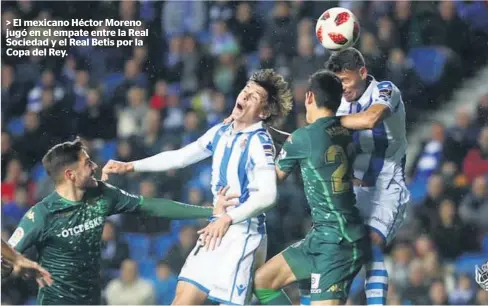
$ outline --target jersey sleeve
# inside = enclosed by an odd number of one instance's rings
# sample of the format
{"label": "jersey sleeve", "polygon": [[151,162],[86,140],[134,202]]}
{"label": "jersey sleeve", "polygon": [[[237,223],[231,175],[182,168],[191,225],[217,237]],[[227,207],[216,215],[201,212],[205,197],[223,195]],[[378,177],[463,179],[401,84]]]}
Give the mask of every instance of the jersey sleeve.
{"label": "jersey sleeve", "polygon": [[375,95],[373,99],[372,105],[378,104],[385,105],[389,108],[391,112],[394,112],[398,106],[400,102],[400,95],[395,87],[392,82],[384,81],[377,84],[377,90]]}
{"label": "jersey sleeve", "polygon": [[109,210],[108,215],[131,212],[137,212],[139,209],[143,200],[142,196],[129,193],[122,189],[116,187],[107,183],[101,182],[103,190],[103,194],[105,198],[109,203]]}
{"label": "jersey sleeve", "polygon": [[304,159],[309,157],[310,153],[310,143],[309,138],[305,130],[302,128],[293,133],[286,142],[285,142],[277,160],[277,165],[279,169],[285,172],[289,173],[299,164],[300,160]]}
{"label": "jersey sleeve", "polygon": [[262,132],[251,138],[249,148],[250,162],[253,166],[253,169],[263,169],[268,168],[274,170],[275,163],[274,158],[275,154],[273,142],[268,133]]}
{"label": "jersey sleeve", "polygon": [[34,245],[41,241],[44,228],[46,214],[40,206],[41,205],[37,204],[30,209],[23,217],[19,223],[18,226],[8,241],[9,244],[19,252],[22,253],[29,248]]}
{"label": "jersey sleeve", "polygon": [[222,134],[229,126],[229,124],[225,125],[223,124],[218,124],[211,128],[203,135],[196,141],[199,147],[203,149],[212,154],[213,154],[214,151],[217,143],[219,139]]}

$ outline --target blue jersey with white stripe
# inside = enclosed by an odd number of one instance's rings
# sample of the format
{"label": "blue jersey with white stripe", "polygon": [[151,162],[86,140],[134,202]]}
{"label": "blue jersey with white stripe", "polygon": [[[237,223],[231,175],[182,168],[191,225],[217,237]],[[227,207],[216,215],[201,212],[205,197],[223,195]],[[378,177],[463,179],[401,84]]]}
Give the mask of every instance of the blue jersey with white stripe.
{"label": "blue jersey with white stripe", "polygon": [[[236,193],[240,194],[239,203],[245,203],[253,191],[266,187],[262,186],[256,186],[255,173],[256,169],[271,168],[274,172],[274,146],[271,137],[261,121],[239,132],[234,132],[231,124],[219,124],[213,127],[197,140],[199,146],[212,154],[212,173],[211,186],[215,201],[218,190],[223,187],[230,186],[229,193]],[[257,217],[253,218],[249,224],[259,232],[264,232],[264,227],[265,215],[262,214]]]}
{"label": "blue jersey with white stripe", "polygon": [[357,154],[353,167],[355,177],[362,180],[369,185],[387,185],[394,179],[403,180],[404,167],[407,144],[405,121],[405,107],[401,97],[401,92],[392,82],[386,81],[378,82],[372,76],[368,76],[369,85],[361,97],[356,101],[352,102],[348,102],[343,98],[340,106],[337,112],[338,116],[346,115],[365,111],[373,105],[378,104],[386,105],[390,110],[390,115],[374,128],[366,130],[354,131],[353,138],[356,146]]}

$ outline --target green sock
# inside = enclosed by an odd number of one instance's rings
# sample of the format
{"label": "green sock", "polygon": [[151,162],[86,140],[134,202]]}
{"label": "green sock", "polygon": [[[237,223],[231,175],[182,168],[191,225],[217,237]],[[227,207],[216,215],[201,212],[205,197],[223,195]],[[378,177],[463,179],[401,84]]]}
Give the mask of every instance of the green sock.
{"label": "green sock", "polygon": [[292,305],[291,301],[283,290],[263,289],[255,289],[254,292],[261,304],[272,305]]}

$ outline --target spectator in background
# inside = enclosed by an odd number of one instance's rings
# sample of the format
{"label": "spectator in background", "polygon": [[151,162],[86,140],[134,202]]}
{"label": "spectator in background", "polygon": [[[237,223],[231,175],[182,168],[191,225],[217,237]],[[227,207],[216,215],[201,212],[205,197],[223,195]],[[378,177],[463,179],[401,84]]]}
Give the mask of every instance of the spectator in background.
{"label": "spectator in background", "polygon": [[277,1],[272,11],[272,17],[267,26],[264,37],[272,47],[275,55],[285,55],[288,59],[295,55],[295,49],[289,47],[295,45],[297,37],[297,24],[292,15],[289,2],[281,1]]}
{"label": "spectator in background", "polygon": [[167,104],[166,98],[167,100],[168,87],[166,82],[162,79],[161,79],[156,82],[156,83],[154,87],[154,92],[149,104],[151,108],[157,110],[161,110],[165,108]]}
{"label": "spectator in background", "polygon": [[6,203],[2,204],[2,216],[4,223],[5,221],[9,224],[15,225],[19,223],[24,214],[27,212],[30,207],[28,200],[28,194],[26,188],[16,188],[14,200]]}
{"label": "spectator in background", "polygon": [[19,158],[26,167],[29,170],[33,165],[41,160],[47,149],[48,144],[48,135],[40,129],[39,115],[37,113],[28,111],[24,115],[23,122],[24,120],[24,134],[15,141],[13,146],[15,151],[19,153]]}
{"label": "spectator in background", "polygon": [[410,264],[409,275],[409,282],[402,295],[402,300],[406,300],[409,304],[414,305],[423,305],[428,304],[429,300],[429,290],[427,285],[425,281],[425,275],[422,263],[420,260],[415,260]]}
{"label": "spectator in background", "polygon": [[46,90],[50,90],[52,93],[52,98],[53,102],[57,102],[63,99],[65,95],[65,91],[60,85],[56,83],[54,72],[51,70],[47,69],[43,71],[41,78],[41,83],[35,87],[29,92],[28,97],[28,110],[38,112],[44,108],[43,94]]}
{"label": "spectator in background", "polygon": [[445,158],[454,162],[459,165],[461,164],[469,149],[476,144],[476,138],[479,133],[479,129],[471,124],[472,121],[470,113],[466,109],[462,108],[457,110],[454,125],[448,129],[445,144]]}
{"label": "spectator in background", "polygon": [[470,193],[465,196],[462,201],[459,209],[459,213],[461,218],[466,224],[470,224],[476,226],[482,230],[488,231],[488,193],[487,178],[479,176],[475,179],[472,185],[472,189]]}
{"label": "spectator in background", "polygon": [[488,174],[488,127],[484,127],[481,131],[478,137],[478,147],[470,150],[464,159],[463,170],[469,182],[472,182],[476,177],[486,175]]}
{"label": "spectator in background", "polygon": [[366,63],[368,66],[368,73],[374,76],[379,80],[384,79],[384,71],[385,69],[384,56],[378,46],[375,36],[371,33],[366,32],[361,34],[360,44],[359,48],[363,55]]}
{"label": "spectator in background", "polygon": [[229,30],[227,24],[222,20],[216,20],[212,25],[211,48],[211,54],[215,56],[219,56],[223,54],[237,54],[239,51],[239,47],[236,40],[232,34]]}
{"label": "spectator in background", "polygon": [[180,98],[175,90],[171,90],[168,94],[167,101],[167,106],[165,109],[165,115],[163,121],[163,126],[165,130],[175,132],[179,132],[183,126],[184,116],[184,112],[180,104]]}
{"label": "spectator in background", "polygon": [[107,220],[104,224],[102,235],[101,255],[102,261],[101,263],[102,267],[104,285],[108,283],[108,281],[114,277],[120,268],[121,263],[126,259],[129,258],[129,248],[126,242],[122,241],[119,236],[116,226],[113,222]]}
{"label": "spectator in background", "polygon": [[169,40],[169,49],[166,55],[165,54],[165,59],[164,63],[165,69],[163,76],[170,84],[177,83],[181,82],[181,76],[183,72],[182,51],[183,44],[183,40],[182,36],[178,35],[173,35]]}
{"label": "spectator in background", "polygon": [[295,82],[306,82],[312,73],[317,70],[317,67],[323,66],[324,59],[315,55],[313,48],[313,38],[308,35],[306,36],[299,36],[297,46],[298,44],[298,55],[293,58],[291,65],[291,69],[293,72],[292,76]]}
{"label": "spectator in background", "polygon": [[181,142],[181,146],[185,146],[195,141],[201,136],[200,121],[200,120],[197,113],[193,109],[189,109],[186,113],[185,115],[184,122],[184,129],[182,135]]}
{"label": "spectator in background", "polygon": [[191,35],[185,35],[182,44],[182,59],[183,63],[182,67],[181,84],[181,89],[184,96],[190,96],[195,94],[201,86],[201,84],[206,84],[208,77],[207,75],[209,71],[210,65],[208,58],[200,53],[195,38]]}
{"label": "spectator in background", "polygon": [[[1,135],[1,165],[6,165],[13,159],[15,154],[12,148],[12,142],[10,134],[4,131],[3,131]],[[2,180],[5,178],[6,174],[6,168],[5,166],[1,168],[1,176]]]}
{"label": "spectator in background", "polygon": [[27,182],[27,177],[23,170],[22,165],[18,159],[12,159],[7,166],[7,171],[6,176],[3,180],[1,185],[1,189],[2,201],[7,201],[5,202],[13,201],[15,197],[16,189],[19,187],[24,186]]}
{"label": "spectator in background", "polygon": [[70,92],[68,94],[72,96],[70,98],[73,102],[73,108],[76,112],[80,113],[86,108],[87,104],[87,94],[89,87],[90,76],[88,70],[84,69],[77,69],[76,74],[75,81]]}
{"label": "spectator in background", "polygon": [[117,109],[123,106],[127,100],[128,94],[131,88],[136,87],[143,88],[147,85],[147,81],[145,76],[140,71],[140,67],[134,59],[129,59],[131,60],[126,61],[124,68],[124,78],[120,84],[116,88],[113,94],[112,103],[116,105]]}
{"label": "spectator in background", "polygon": [[234,3],[228,0],[218,0],[216,1],[212,1],[214,2],[210,5],[209,12],[209,24],[211,24],[217,21],[218,20],[222,20],[226,22],[230,21],[234,15]]}
{"label": "spectator in background", "polygon": [[257,51],[258,43],[260,39],[262,34],[260,21],[254,17],[252,9],[251,3],[247,2],[242,2],[238,4],[236,11],[235,19],[232,24],[231,29],[237,39],[240,46],[243,54],[249,54],[253,52]]}
{"label": "spectator in background", "polygon": [[454,305],[471,305],[475,303],[474,299],[476,292],[474,287],[473,289],[473,283],[469,276],[465,274],[461,274],[458,278],[456,282],[455,289],[449,293],[449,304]]}
{"label": "spectator in background", "polygon": [[206,116],[207,120],[207,126],[210,127],[222,122],[227,117],[225,96],[221,93],[222,92],[217,91],[212,92],[211,106],[210,110],[207,112]]}
{"label": "spectator in background", "polygon": [[78,126],[79,134],[85,138],[92,140],[95,139],[99,139],[110,140],[116,138],[117,126],[117,119],[115,115],[114,110],[109,104],[102,103],[99,90],[95,88],[87,89],[86,98],[86,107],[83,112],[79,115]]}
{"label": "spectator in background", "polygon": [[216,88],[224,93],[224,95],[236,98],[240,90],[244,87],[247,82],[247,72],[245,68],[239,60],[235,56],[235,54],[231,53],[224,53],[218,57],[218,62],[213,73],[213,82]]}
{"label": "spectator in background", "polygon": [[432,223],[431,223],[436,217],[438,213],[438,208],[442,199],[446,196],[445,191],[445,187],[443,179],[440,175],[435,174],[430,177],[428,181],[427,194],[422,202],[416,209],[416,213],[419,219],[424,230],[428,230]]}
{"label": "spectator in background", "polygon": [[[391,19],[387,16],[383,16],[378,19],[377,23],[378,33],[377,31],[378,43],[379,47],[382,53],[386,53],[390,50],[395,48],[399,46],[399,40],[398,33],[395,28],[395,26]],[[399,86],[396,83],[394,84]]]}
{"label": "spectator in background", "polygon": [[444,199],[440,204],[436,218],[436,221],[431,222],[432,224],[430,232],[432,233],[432,238],[439,251],[442,258],[449,260],[454,260],[465,251],[469,249],[469,243],[470,239],[468,231],[464,224],[457,215],[455,203],[449,199]]}
{"label": "spectator in background", "polygon": [[435,280],[431,285],[429,293],[429,304],[432,305],[447,305],[448,303],[448,298],[445,286],[442,280]]}
{"label": "spectator in background", "polygon": [[159,111],[152,109],[147,112],[145,121],[144,122],[144,129],[145,131],[143,137],[137,138],[138,148],[143,152],[144,156],[151,156],[160,153],[161,148],[163,143],[162,141],[160,125],[161,120],[161,116]]}
{"label": "spectator in background", "polygon": [[389,276],[390,281],[401,291],[407,287],[408,281],[409,266],[413,258],[413,252],[411,247],[408,243],[404,243],[400,242],[400,243],[395,244],[391,253],[391,258],[388,258],[386,265],[388,271],[395,271],[395,273],[391,273]]}
{"label": "spectator in background", "polygon": [[166,36],[169,37],[186,32],[197,34],[203,31],[207,20],[207,3],[202,1],[168,1],[164,3],[161,15],[162,28]]}
{"label": "spectator in background", "polygon": [[27,100],[26,102],[25,86],[17,81],[15,76],[15,72],[12,66],[3,64],[1,68],[1,102],[2,118],[10,118],[15,116],[19,116],[24,113],[26,106]]}
{"label": "spectator in background", "polygon": [[155,296],[154,289],[151,283],[139,277],[137,263],[131,259],[127,259],[122,262],[120,272],[120,277],[109,282],[105,291],[105,295],[108,305],[153,305],[155,301]]}
{"label": "spectator in background", "polygon": [[197,234],[196,229],[192,226],[185,226],[180,230],[179,235],[179,239],[177,243],[170,249],[165,259],[165,260],[173,271],[180,271],[184,264],[186,258],[189,254],[193,248],[196,242],[197,238]]}
{"label": "spectator in background", "polygon": [[117,133],[118,137],[123,138],[134,136],[139,136],[143,135],[144,131],[144,121],[147,115],[148,109],[146,98],[146,94],[144,89],[140,87],[131,87],[127,93],[127,97],[128,105],[119,113],[118,122]]}
{"label": "spectator in background", "polygon": [[423,142],[420,151],[418,152],[412,167],[411,168],[412,170],[409,175],[412,179],[426,181],[433,172],[439,168],[444,158],[443,144],[445,139],[445,129],[443,124],[438,122],[433,122],[431,129],[431,138]]}
{"label": "spectator in background", "polygon": [[156,304],[161,305],[170,305],[174,298],[176,289],[177,281],[177,277],[171,269],[168,263],[164,260],[160,260],[156,267],[156,277],[153,281],[156,294]]}

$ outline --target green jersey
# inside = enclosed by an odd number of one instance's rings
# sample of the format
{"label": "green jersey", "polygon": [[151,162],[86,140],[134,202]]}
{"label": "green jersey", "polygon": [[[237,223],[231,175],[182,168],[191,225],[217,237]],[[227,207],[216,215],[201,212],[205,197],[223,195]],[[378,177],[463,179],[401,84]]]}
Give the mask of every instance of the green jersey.
{"label": "green jersey", "polygon": [[363,238],[366,232],[358,210],[352,184],[352,165],[354,158],[354,145],[350,131],[342,126],[338,117],[328,117],[319,119],[310,125],[296,130],[284,144],[277,163],[278,168],[287,173],[291,172],[296,166],[300,166],[306,197],[310,207],[312,217],[316,230],[325,232],[324,236],[331,242],[339,242],[344,239],[350,242]]}
{"label": "green jersey", "polygon": [[54,192],[30,209],[21,220],[9,243],[21,253],[34,244],[39,254],[39,263],[51,273],[54,282],[52,286],[39,289],[37,304],[76,304],[80,305],[95,304],[100,304],[101,286],[100,276],[101,246],[101,238],[105,218],[111,215],[126,212],[135,212],[139,210],[143,197],[130,194],[109,184],[99,182],[98,187],[88,189],[82,201],[74,202],[64,199]]}

